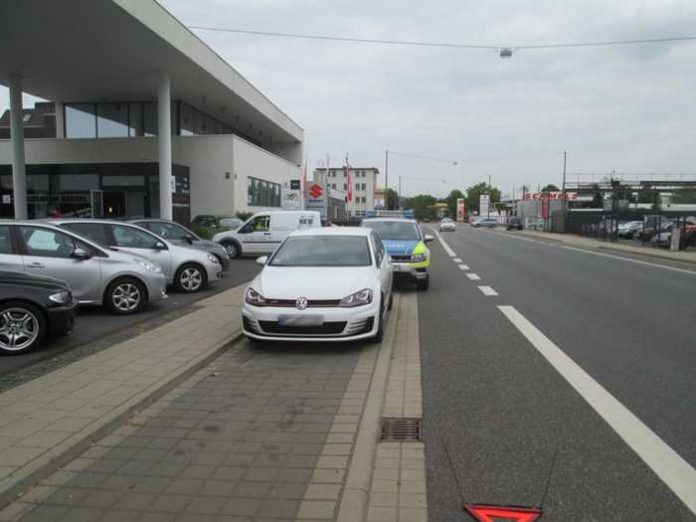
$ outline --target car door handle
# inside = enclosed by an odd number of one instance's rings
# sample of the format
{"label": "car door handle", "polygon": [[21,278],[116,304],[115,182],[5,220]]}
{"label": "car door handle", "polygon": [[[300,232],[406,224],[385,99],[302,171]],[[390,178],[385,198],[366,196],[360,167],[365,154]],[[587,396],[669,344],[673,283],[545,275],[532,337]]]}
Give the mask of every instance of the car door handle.
{"label": "car door handle", "polygon": [[272,234],[269,232],[264,232],[265,237],[266,236],[270,236]]}
{"label": "car door handle", "polygon": [[37,262],[31,262],[33,263],[29,263],[28,266],[30,268],[45,268],[45,265],[41,263]]}

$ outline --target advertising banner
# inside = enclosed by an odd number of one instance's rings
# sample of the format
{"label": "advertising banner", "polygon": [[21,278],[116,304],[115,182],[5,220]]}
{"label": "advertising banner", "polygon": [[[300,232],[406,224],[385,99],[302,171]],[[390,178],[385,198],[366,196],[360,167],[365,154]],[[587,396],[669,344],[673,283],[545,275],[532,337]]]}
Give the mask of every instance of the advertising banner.
{"label": "advertising banner", "polygon": [[[546,193],[542,192],[529,192],[524,194],[524,200],[543,200],[547,195],[549,200],[563,200],[563,192],[550,192]],[[565,200],[570,201],[574,201],[578,199],[578,196],[576,192],[565,192]]]}
{"label": "advertising banner", "polygon": [[458,198],[457,201],[457,205],[456,220],[459,221],[464,221],[465,217],[465,199],[463,198]]}
{"label": "advertising banner", "polygon": [[479,211],[479,215],[481,216],[488,215],[489,213],[490,195],[486,194],[481,194],[480,196]]}

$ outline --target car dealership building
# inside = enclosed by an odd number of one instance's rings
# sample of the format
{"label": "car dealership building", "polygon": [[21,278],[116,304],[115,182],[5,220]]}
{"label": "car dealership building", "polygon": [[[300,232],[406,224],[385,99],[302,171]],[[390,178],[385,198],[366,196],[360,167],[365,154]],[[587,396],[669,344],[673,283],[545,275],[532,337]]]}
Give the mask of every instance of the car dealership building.
{"label": "car dealership building", "polygon": [[[40,0],[5,0],[0,7],[0,84],[10,87],[10,110],[0,117],[0,218],[39,218],[53,215],[125,217],[159,216],[187,223],[197,214],[229,215],[238,212],[281,208],[283,186],[301,178],[300,164],[303,153],[303,129],[154,0],[72,0],[68,2],[48,2]],[[30,109],[22,109],[22,92],[48,100]]]}

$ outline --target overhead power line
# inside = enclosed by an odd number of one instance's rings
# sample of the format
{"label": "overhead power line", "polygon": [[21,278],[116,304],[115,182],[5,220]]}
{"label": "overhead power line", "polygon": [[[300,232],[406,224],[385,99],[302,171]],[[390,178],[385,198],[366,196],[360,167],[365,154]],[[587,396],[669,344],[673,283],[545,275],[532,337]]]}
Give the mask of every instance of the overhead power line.
{"label": "overhead power line", "polygon": [[194,30],[207,31],[287,38],[372,44],[445,48],[466,49],[479,49],[499,51],[504,50],[563,48],[608,46],[665,43],[671,42],[692,41],[696,40],[696,36],[682,36],[625,40],[615,40],[588,42],[555,43],[531,45],[487,45],[460,43],[437,42],[347,37],[332,35],[323,35],[262,31],[193,25],[188,28]]}

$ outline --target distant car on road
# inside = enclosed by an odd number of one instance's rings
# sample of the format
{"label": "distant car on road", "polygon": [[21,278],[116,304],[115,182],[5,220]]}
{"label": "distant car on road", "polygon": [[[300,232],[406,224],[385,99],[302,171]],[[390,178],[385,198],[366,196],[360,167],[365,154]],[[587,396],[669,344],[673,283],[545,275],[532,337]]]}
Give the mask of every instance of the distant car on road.
{"label": "distant car on road", "polygon": [[500,224],[496,218],[480,218],[472,223],[473,228],[495,228]]}
{"label": "distant car on road", "polygon": [[134,224],[114,221],[93,219],[62,219],[50,221],[63,228],[78,233],[108,248],[139,255],[160,267],[166,277],[167,283],[175,286],[179,291],[189,293],[200,291],[209,283],[218,280],[222,275],[222,268],[216,256],[189,246],[181,246],[162,238],[143,228]]}
{"label": "distant car on road", "polygon": [[242,311],[243,331],[251,340],[296,341],[349,341],[361,339],[382,340],[387,313],[392,304],[392,267],[384,246],[376,233],[368,228],[345,227],[298,230],[290,234],[270,258],[263,256],[257,261],[265,266],[247,288]]}
{"label": "distant car on road", "polygon": [[55,278],[39,276],[20,272],[1,270],[0,275],[0,354],[17,354],[26,352],[36,347],[49,335],[65,335],[71,332],[75,321],[75,311],[78,304],[72,293],[68,284]]}
{"label": "distant car on road", "polygon": [[523,230],[524,226],[523,225],[523,219],[520,217],[516,216],[512,216],[508,218],[506,225],[506,230]]}
{"label": "distant car on road", "polygon": [[213,241],[204,239],[199,236],[189,229],[173,221],[161,219],[136,219],[128,221],[146,229],[160,237],[180,246],[189,246],[206,252],[215,255],[224,270],[228,269],[230,262],[229,257],[226,251],[220,244]]}
{"label": "distant car on road", "polygon": [[147,303],[166,298],[166,278],[161,268],[143,257],[129,252],[122,252],[104,247],[87,237],[44,222],[42,221],[0,221],[0,269],[13,270],[43,276],[51,276],[67,282],[73,294],[81,304],[103,305],[113,313],[124,315],[139,312]]}
{"label": "distant car on road", "polygon": [[439,226],[439,231],[443,232],[450,231],[455,231],[456,229],[456,225],[454,221],[450,218],[443,218],[440,223]]}

